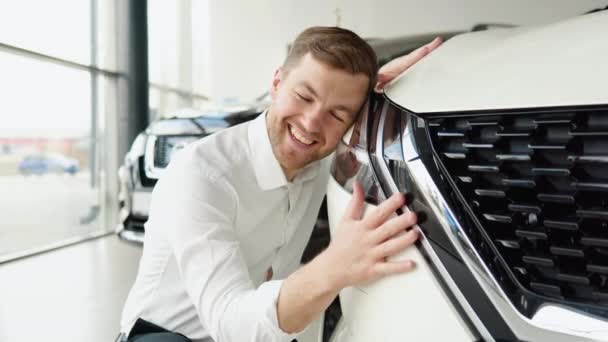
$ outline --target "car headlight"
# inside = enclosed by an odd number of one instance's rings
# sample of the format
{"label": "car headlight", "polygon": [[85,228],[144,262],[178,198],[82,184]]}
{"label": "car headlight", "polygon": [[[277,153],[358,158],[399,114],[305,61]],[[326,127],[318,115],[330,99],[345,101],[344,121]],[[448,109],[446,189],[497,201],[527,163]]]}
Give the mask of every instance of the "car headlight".
{"label": "car headlight", "polygon": [[203,137],[203,135],[198,134],[196,135],[150,135],[146,143],[146,149],[144,157],[144,168],[147,178],[158,179],[162,172],[168,165],[175,152],[183,148],[187,145]]}

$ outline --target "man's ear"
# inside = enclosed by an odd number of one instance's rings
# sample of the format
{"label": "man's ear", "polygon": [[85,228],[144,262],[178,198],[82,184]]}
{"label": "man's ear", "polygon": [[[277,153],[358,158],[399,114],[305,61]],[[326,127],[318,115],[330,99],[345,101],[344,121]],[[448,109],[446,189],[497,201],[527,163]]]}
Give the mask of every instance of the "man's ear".
{"label": "man's ear", "polygon": [[271,97],[274,101],[277,95],[278,89],[282,80],[284,73],[281,67],[277,69],[276,70],[273,77],[271,89]]}

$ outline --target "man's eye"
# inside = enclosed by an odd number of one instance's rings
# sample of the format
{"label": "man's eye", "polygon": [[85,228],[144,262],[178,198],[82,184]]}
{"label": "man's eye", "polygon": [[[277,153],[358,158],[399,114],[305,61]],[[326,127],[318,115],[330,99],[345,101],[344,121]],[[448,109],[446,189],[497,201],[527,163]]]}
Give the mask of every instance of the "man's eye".
{"label": "man's eye", "polygon": [[299,93],[296,92],[297,97],[302,100],[306,102],[310,102],[313,100],[304,96]]}
{"label": "man's eye", "polygon": [[330,113],[333,117],[341,122],[345,122],[343,118],[339,116],[336,112],[332,111]]}

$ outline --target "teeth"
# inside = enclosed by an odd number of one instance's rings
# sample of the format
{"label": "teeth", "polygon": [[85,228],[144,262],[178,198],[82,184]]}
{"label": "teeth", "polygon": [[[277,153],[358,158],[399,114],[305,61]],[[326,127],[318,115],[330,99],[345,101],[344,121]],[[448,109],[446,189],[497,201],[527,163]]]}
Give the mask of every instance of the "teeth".
{"label": "teeth", "polygon": [[313,143],[313,141],[306,138],[300,134],[295,130],[293,126],[290,126],[290,131],[295,138],[300,142],[304,144],[309,145]]}

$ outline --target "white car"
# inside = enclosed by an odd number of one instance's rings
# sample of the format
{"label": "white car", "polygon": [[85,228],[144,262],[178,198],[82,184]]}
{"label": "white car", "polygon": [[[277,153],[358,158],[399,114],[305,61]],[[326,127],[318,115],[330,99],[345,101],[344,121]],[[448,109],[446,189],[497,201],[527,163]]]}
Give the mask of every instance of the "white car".
{"label": "white car", "polygon": [[366,192],[367,211],[397,191],[409,193],[407,210],[421,212],[421,241],[394,258],[412,258],[418,265],[412,273],[389,277],[364,286],[346,288],[339,294],[342,316],[330,339],[335,342],[386,341],[608,341],[608,11],[602,11],[543,26],[498,29],[456,35],[392,83],[382,96],[372,98],[352,130],[346,134],[335,155],[327,196],[330,229],[333,233],[351,197],[353,181],[360,181]]}

